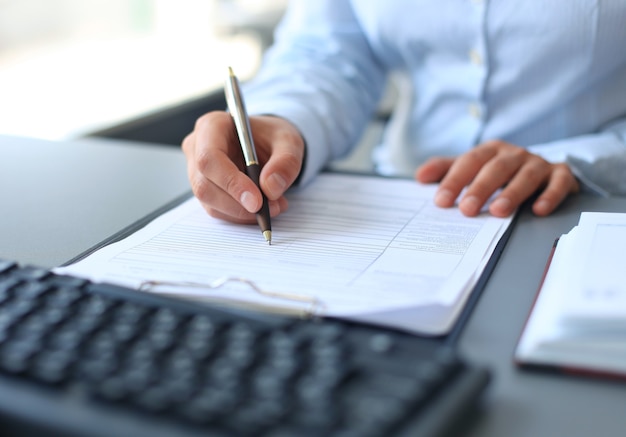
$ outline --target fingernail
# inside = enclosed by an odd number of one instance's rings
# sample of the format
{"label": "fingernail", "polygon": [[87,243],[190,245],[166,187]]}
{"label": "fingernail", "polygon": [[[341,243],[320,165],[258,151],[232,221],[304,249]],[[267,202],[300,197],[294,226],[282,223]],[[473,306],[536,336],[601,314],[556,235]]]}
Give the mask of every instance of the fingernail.
{"label": "fingernail", "polygon": [[539,200],[535,205],[535,209],[538,213],[543,214],[544,214],[551,208],[551,204],[549,201],[545,200]]}
{"label": "fingernail", "polygon": [[448,207],[453,205],[455,199],[453,194],[450,190],[446,189],[441,189],[436,193],[434,201],[439,206],[444,207]]}
{"label": "fingernail", "polygon": [[280,214],[281,210],[280,209],[280,204],[276,201],[270,201],[269,204],[270,215],[273,217],[274,217]]}
{"label": "fingernail", "polygon": [[494,200],[490,208],[493,211],[500,214],[501,215],[506,215],[510,214],[512,208],[511,207],[511,201],[507,198],[499,198],[495,200]]}
{"label": "fingernail", "polygon": [[270,175],[267,182],[267,187],[269,191],[269,195],[274,199],[278,197],[283,194],[287,186],[286,180],[278,173],[273,173],[275,174]]}
{"label": "fingernail", "polygon": [[258,210],[257,203],[253,194],[247,191],[245,191],[241,194],[240,201],[240,202],[248,212],[255,212]]}
{"label": "fingernail", "polygon": [[479,199],[475,196],[468,196],[463,198],[459,204],[459,208],[466,214],[470,215],[474,215],[478,213],[480,209],[480,203]]}

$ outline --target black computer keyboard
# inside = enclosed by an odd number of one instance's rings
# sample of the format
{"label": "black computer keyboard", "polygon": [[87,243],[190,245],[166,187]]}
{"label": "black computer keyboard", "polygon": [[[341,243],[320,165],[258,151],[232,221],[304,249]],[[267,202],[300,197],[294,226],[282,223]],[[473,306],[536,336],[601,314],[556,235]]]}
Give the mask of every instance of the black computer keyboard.
{"label": "black computer keyboard", "polygon": [[343,436],[443,436],[475,406],[490,377],[487,371],[462,361],[451,348],[431,340],[373,327],[327,319],[300,320],[227,310],[56,274],[51,271],[0,260],[0,434],[20,436],[177,436]]}

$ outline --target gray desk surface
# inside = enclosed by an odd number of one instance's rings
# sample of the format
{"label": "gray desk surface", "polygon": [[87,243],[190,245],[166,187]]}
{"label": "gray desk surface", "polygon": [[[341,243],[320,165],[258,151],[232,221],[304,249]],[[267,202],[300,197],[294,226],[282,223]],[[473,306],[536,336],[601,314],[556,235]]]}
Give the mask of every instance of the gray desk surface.
{"label": "gray desk surface", "polygon": [[[49,267],[61,264],[188,190],[184,157],[178,148],[92,139],[63,143],[0,136],[0,202],[3,212],[0,222],[0,257]],[[574,226],[582,210],[626,212],[626,198],[605,199],[582,195],[570,198],[552,217],[536,218],[527,210],[522,211],[509,241],[461,337],[460,350],[469,361],[486,365],[493,370],[494,378],[486,394],[483,411],[469,429],[467,435],[472,437],[487,436],[622,436],[626,427],[626,383],[569,376],[517,369],[512,363],[513,350],[531,306],[553,241]]]}
{"label": "gray desk surface", "polygon": [[56,266],[65,262],[178,196],[189,191],[184,155],[179,148],[99,139],[86,139],[70,142],[53,142],[24,138],[0,136],[0,203],[2,210],[0,233],[0,258],[13,259],[46,267]]}
{"label": "gray desk surface", "polygon": [[473,436],[622,436],[626,435],[626,382],[585,378],[518,369],[511,363],[514,349],[533,302],[554,240],[571,229],[578,222],[580,211],[626,212],[626,198],[602,198],[585,195],[570,197],[561,208],[549,217],[539,218],[526,209],[522,211],[506,247],[461,337],[460,344],[463,355],[473,362],[485,364],[493,370],[494,379],[488,392],[485,413],[468,435]]}

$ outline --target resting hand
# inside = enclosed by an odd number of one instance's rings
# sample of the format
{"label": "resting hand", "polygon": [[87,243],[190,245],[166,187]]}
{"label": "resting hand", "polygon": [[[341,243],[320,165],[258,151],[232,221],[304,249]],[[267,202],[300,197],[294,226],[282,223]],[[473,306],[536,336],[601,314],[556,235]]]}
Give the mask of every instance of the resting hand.
{"label": "resting hand", "polygon": [[[214,217],[238,223],[255,223],[255,214],[262,206],[262,194],[254,183],[245,173],[242,151],[238,141],[232,117],[227,112],[215,111],[204,115],[197,120],[194,130],[183,140],[182,147],[187,159],[188,177],[194,194],[200,201],[207,212]],[[297,177],[301,169],[304,153],[304,141],[295,126],[281,118],[269,116],[250,117],[250,123],[255,143],[257,155],[261,165],[260,185],[269,202],[270,214],[273,217],[285,211],[288,206],[284,193]]]}
{"label": "resting hand", "polygon": [[499,189],[504,187],[489,206],[489,211],[493,216],[506,217],[538,190],[542,190],[532,206],[533,212],[539,216],[549,215],[569,194],[579,191],[579,184],[568,166],[564,163],[552,164],[520,147],[501,141],[489,141],[456,158],[432,158],[416,170],[415,178],[422,183],[441,182],[435,198],[435,203],[441,207],[452,207],[465,186],[467,189],[459,203],[459,208],[465,216],[476,216],[490,197]]}

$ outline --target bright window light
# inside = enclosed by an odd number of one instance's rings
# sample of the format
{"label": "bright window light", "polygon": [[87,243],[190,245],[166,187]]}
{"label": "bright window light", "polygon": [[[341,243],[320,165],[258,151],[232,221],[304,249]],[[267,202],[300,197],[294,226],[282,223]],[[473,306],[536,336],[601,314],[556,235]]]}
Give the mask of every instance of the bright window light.
{"label": "bright window light", "polygon": [[231,65],[242,79],[251,77],[258,67],[261,55],[273,28],[282,13],[285,1],[167,0],[0,0],[0,133],[57,140],[75,137],[198,97],[223,86],[227,65]]}

